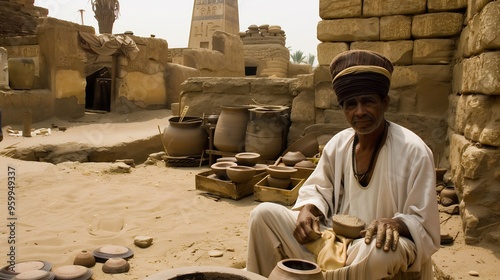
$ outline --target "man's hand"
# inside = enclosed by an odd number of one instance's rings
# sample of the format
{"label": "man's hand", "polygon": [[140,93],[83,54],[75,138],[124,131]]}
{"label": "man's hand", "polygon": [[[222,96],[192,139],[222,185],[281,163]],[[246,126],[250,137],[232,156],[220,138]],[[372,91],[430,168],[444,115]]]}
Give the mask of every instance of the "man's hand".
{"label": "man's hand", "polygon": [[404,236],[410,238],[411,236],[406,225],[401,221],[396,219],[392,219],[382,218],[384,219],[375,220],[371,222],[367,229],[361,232],[361,236],[364,236],[366,244],[370,244],[374,235],[376,235],[376,247],[380,249],[383,247],[383,250],[388,252],[391,248],[394,252],[397,248],[400,236]]}
{"label": "man's hand", "polygon": [[313,205],[306,205],[301,209],[297,219],[297,223],[294,232],[294,236],[297,241],[301,244],[305,244],[313,241],[319,238],[322,234],[320,230],[320,225],[319,223],[321,214],[319,210]]}

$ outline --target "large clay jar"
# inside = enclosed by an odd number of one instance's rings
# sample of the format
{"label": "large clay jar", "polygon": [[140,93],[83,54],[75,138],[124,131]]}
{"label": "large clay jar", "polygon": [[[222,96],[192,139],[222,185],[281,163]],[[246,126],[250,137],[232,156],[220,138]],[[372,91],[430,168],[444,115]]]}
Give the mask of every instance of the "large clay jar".
{"label": "large clay jar", "polygon": [[200,156],[205,148],[208,140],[207,132],[201,127],[202,119],[198,117],[184,117],[181,123],[180,121],[179,123],[180,117],[172,117],[168,119],[168,124],[165,128],[162,135],[162,141],[167,154],[172,157],[193,156]]}
{"label": "large clay jar", "polygon": [[21,90],[28,90],[33,88],[34,79],[35,75],[35,64],[33,58],[9,58],[8,61],[9,80],[9,84],[12,89]]}
{"label": "large clay jar", "polygon": [[320,268],[317,264],[306,260],[296,259],[287,259],[279,261],[267,279],[269,280],[324,280],[324,277]]}
{"label": "large clay jar", "polygon": [[237,153],[245,151],[245,137],[246,129],[249,118],[249,111],[248,113],[249,106],[223,106],[215,129],[213,143],[216,148],[221,151]]}
{"label": "large clay jar", "polygon": [[285,147],[286,141],[284,141],[288,122],[283,112],[288,107],[266,108],[260,107],[249,109],[250,115],[250,119],[246,130],[245,149],[248,152],[255,152],[261,154],[261,159],[270,160],[276,159],[281,154]]}

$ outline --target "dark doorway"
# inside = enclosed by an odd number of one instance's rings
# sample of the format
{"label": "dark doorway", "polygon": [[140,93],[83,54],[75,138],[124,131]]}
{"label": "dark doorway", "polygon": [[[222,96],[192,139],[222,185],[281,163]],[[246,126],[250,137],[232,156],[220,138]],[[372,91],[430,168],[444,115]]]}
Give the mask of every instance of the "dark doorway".
{"label": "dark doorway", "polygon": [[245,76],[255,76],[257,73],[257,67],[245,67]]}
{"label": "dark doorway", "polygon": [[86,87],[86,101],[85,108],[89,110],[105,111],[110,112],[111,94],[111,77],[110,68],[104,67],[90,75],[86,79],[87,84]]}

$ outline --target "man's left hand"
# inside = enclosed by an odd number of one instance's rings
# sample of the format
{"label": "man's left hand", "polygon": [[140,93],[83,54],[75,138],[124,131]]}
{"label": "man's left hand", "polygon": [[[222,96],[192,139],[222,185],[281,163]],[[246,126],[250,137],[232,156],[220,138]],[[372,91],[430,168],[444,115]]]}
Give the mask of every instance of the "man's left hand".
{"label": "man's left hand", "polygon": [[380,249],[381,247],[386,252],[391,249],[394,251],[396,250],[399,242],[400,235],[409,235],[408,229],[404,223],[401,220],[384,218],[383,219],[373,220],[367,229],[362,231],[361,234],[365,239],[365,244],[370,244],[374,235],[376,235],[376,247]]}

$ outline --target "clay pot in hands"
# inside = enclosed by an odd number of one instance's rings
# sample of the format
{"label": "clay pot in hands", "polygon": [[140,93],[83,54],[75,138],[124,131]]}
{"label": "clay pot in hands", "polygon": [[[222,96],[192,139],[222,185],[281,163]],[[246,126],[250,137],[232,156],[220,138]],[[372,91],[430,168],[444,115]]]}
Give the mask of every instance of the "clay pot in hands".
{"label": "clay pot in hands", "polygon": [[268,278],[268,280],[319,280],[324,280],[322,272],[319,266],[312,262],[306,260],[296,259],[287,259],[279,261],[272,271]]}
{"label": "clay pot in hands", "polygon": [[230,166],[226,168],[226,172],[229,179],[235,183],[245,183],[251,180],[255,174],[255,168],[246,166]]}
{"label": "clay pot in hands", "polygon": [[365,222],[358,218],[354,216],[346,215],[334,215],[332,218],[332,227],[333,231],[337,234],[351,239],[355,239],[360,237],[360,232],[365,228]]}

